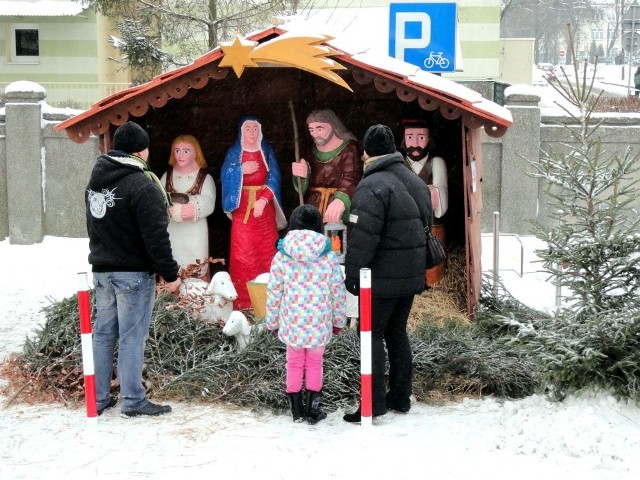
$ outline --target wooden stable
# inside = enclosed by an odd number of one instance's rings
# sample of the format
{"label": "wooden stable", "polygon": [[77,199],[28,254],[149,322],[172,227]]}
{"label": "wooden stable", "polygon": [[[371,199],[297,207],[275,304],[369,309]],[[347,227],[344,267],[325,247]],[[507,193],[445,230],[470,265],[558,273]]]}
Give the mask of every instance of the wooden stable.
{"label": "wooden stable", "polygon": [[[482,206],[482,130],[494,138],[503,135],[512,122],[509,111],[465,87],[389,57],[351,51],[348,45],[324,36],[304,36],[314,42],[311,63],[307,63],[300,51],[284,44],[272,58],[263,52],[277,43],[297,36],[274,26],[237,42],[218,47],[187,66],[158,76],[148,83],[128,89],[99,101],[88,110],[58,125],[56,130],[64,130],[71,139],[79,143],[86,141],[92,134],[100,137],[101,150],[108,151],[115,128],[129,120],[134,120],[147,129],[151,137],[150,166],[159,176],[166,170],[171,142],[178,134],[193,134],[201,144],[218,192],[214,214],[209,217],[211,257],[228,258],[229,250],[230,222],[220,207],[220,170],[226,151],[237,139],[239,118],[247,113],[261,117],[265,139],[273,145],[281,168],[283,204],[287,215],[298,205],[298,197],[293,188],[290,163],[295,159],[293,111],[302,147],[312,144],[304,123],[309,111],[321,108],[331,108],[359,140],[370,125],[383,122],[393,129],[398,146],[403,138],[402,119],[417,116],[430,119],[438,126],[432,133],[439,147],[438,152],[446,160],[449,178],[449,210],[446,215],[447,245],[465,245],[467,277],[467,312],[471,319],[475,313],[481,285],[481,246],[479,213]],[[253,55],[246,64],[231,55],[232,46],[246,55]],[[323,60],[328,67],[317,66]]]}

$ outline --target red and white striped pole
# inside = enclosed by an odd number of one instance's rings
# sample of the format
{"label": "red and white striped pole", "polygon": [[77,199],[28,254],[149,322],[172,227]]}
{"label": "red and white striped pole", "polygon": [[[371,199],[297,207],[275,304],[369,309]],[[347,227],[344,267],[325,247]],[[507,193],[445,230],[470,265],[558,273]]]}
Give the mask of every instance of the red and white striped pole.
{"label": "red and white striped pole", "polygon": [[87,418],[97,418],[96,391],[95,387],[94,362],[92,344],[91,313],[88,280],[88,276],[86,272],[80,272],[78,275],[78,304],[80,320],[81,343],[82,351],[84,381],[85,399]]}
{"label": "red and white striped pole", "polygon": [[359,294],[360,310],[361,377],[361,426],[372,426],[372,360],[371,319],[371,270],[363,267],[360,271],[360,290]]}

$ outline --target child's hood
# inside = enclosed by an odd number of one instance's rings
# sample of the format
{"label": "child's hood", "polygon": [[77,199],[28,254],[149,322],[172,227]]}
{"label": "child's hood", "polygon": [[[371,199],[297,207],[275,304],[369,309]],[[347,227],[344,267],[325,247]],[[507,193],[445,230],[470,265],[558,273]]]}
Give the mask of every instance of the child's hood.
{"label": "child's hood", "polygon": [[311,230],[293,230],[286,234],[286,237],[278,242],[278,250],[284,254],[300,262],[307,262],[312,261],[331,251],[331,246],[330,239],[324,235]]}

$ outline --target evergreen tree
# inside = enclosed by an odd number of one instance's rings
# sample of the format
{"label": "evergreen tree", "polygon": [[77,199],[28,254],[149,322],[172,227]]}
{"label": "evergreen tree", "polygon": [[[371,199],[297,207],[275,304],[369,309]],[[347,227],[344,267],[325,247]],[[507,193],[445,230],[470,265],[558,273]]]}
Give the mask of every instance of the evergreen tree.
{"label": "evergreen tree", "polygon": [[585,63],[583,72],[578,71],[575,51],[572,46],[576,81],[570,82],[561,66],[566,81],[551,85],[575,108],[564,108],[574,122],[566,126],[574,142],[563,145],[561,152],[551,148],[542,151],[538,162],[534,162],[537,177],[543,178],[546,182],[554,224],[549,228],[534,221],[534,234],[546,242],[548,247],[537,252],[543,261],[543,266],[557,284],[566,287],[570,301],[568,306],[574,313],[588,315],[610,310],[637,309],[640,304],[640,237],[638,230],[640,219],[631,204],[640,196],[640,190],[634,176],[640,167],[640,155],[627,148],[623,153],[607,152],[602,145],[601,120],[594,121],[592,114],[602,92],[595,94],[593,88],[595,72],[589,80]]}
{"label": "evergreen tree", "polygon": [[173,56],[162,50],[159,37],[153,33],[153,29],[146,21],[126,20],[115,24],[121,37],[110,36],[109,42],[120,51],[121,58],[110,58],[116,62],[127,66],[132,70],[132,83],[137,84],[144,83],[162,72],[163,66],[173,63]]}
{"label": "evergreen tree", "polygon": [[572,117],[573,125],[566,125],[574,142],[562,145],[557,151],[550,149],[542,151],[539,160],[532,162],[536,170],[536,176],[545,180],[553,214],[551,227],[534,222],[533,234],[546,242],[546,248],[537,251],[544,269],[555,283],[561,285],[569,300],[553,317],[517,323],[524,334],[514,340],[536,359],[543,373],[544,383],[555,397],[562,398],[569,393],[590,387],[604,388],[622,396],[640,399],[640,249],[639,216],[630,203],[640,197],[637,176],[640,156],[627,149],[621,153],[607,152],[602,145],[601,121],[595,121],[591,114],[601,95],[593,92],[594,74],[589,80],[585,63],[583,72],[577,71],[575,50],[571,42],[571,52],[574,61],[575,81],[570,81],[562,66],[563,80],[551,84],[572,106],[564,109]]}
{"label": "evergreen tree", "polygon": [[214,48],[222,41],[232,40],[236,34],[244,35],[252,31],[269,26],[273,16],[301,13],[313,8],[315,0],[74,0],[80,3],[92,7],[110,19],[118,33],[110,38],[111,44],[121,52],[122,57],[112,59],[132,68],[135,83],[141,83],[164,71],[188,64],[195,58],[204,54]]}

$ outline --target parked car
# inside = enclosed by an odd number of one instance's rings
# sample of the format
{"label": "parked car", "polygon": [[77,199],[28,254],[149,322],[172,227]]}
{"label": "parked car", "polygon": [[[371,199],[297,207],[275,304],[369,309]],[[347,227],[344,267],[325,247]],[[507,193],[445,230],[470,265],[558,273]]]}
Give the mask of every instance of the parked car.
{"label": "parked car", "polygon": [[549,63],[538,63],[537,68],[542,71],[544,78],[545,78],[549,81],[556,81],[557,79],[554,65]]}

